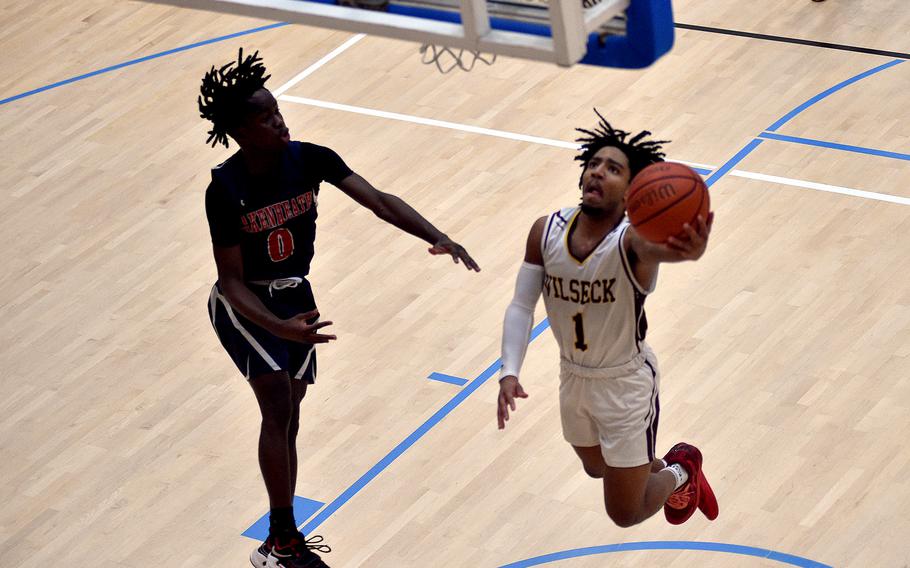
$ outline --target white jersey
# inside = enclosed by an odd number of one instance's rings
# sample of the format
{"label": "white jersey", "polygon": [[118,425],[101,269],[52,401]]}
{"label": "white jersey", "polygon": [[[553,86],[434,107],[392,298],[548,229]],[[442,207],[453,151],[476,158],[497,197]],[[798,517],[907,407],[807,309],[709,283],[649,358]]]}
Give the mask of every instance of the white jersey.
{"label": "white jersey", "polygon": [[644,342],[647,323],[644,311],[644,299],[651,289],[642,288],[635,280],[621,242],[629,223],[625,217],[597,246],[585,259],[576,259],[569,250],[568,236],[580,212],[580,206],[561,210],[549,216],[541,243],[545,272],[543,293],[549,324],[560,347],[561,358],[582,367],[595,368],[619,367],[628,363],[647,348]]}

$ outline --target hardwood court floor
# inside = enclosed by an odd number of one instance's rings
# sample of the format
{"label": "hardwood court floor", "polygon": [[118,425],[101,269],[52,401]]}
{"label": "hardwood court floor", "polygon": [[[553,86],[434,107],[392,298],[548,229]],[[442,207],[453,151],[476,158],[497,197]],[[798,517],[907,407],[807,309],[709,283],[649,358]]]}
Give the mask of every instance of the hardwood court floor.
{"label": "hardwood court floor", "polygon": [[[721,518],[671,527],[659,515],[632,529],[618,529],[604,516],[600,485],[586,477],[561,437],[556,402],[558,352],[548,330],[531,344],[521,380],[530,393],[503,433],[495,429],[496,378],[486,381],[317,527],[335,549],[327,558],[336,567],[493,567],[567,549],[640,541],[708,541],[779,551],[839,567],[906,566],[909,505],[910,358],[910,160],[766,139],[711,188],[717,221],[709,252],[699,263],[663,267],[658,290],[648,301],[649,337],[664,370],[659,450],[682,438],[700,445],[721,507]],[[199,80],[209,66],[229,61],[240,46],[263,53],[275,89],[351,38],[351,34],[288,25],[201,46],[111,71],[0,105],[0,215],[5,268],[0,274],[0,563],[4,566],[243,566],[254,541],[240,536],[267,508],[255,458],[258,417],[253,397],[210,331],[205,306],[214,273],[202,202],[209,169],[233,151],[204,147],[206,129],[194,106]],[[383,224],[328,185],[322,189],[317,253],[311,277],[323,317],[334,320],[339,342],[320,349],[320,378],[304,402],[298,496],[330,504],[463,389],[425,378],[434,371],[474,380],[499,356],[500,324],[533,219],[575,201],[578,168],[569,149],[284,101],[281,105],[295,137],[329,146],[376,186],[401,196],[468,248],[485,270],[477,275],[427,254],[422,243]],[[793,109],[825,90],[894,58],[678,29],[675,50],[647,71],[565,68],[505,59],[470,73],[441,74],[420,64],[415,44],[366,36],[289,90],[286,95],[571,142],[575,126],[592,126],[595,105],[617,125],[671,139],[669,157],[717,168]],[[263,21],[128,2],[38,3],[10,0],[0,8],[0,39],[5,61],[1,98],[125,61],[267,24]],[[679,22],[910,52],[910,13],[901,1],[734,3],[687,0],[675,3]],[[870,75],[807,108],[775,131],[783,135],[910,155],[910,64],[901,63]],[[779,566],[775,559],[692,550],[647,550],[566,559],[559,566]],[[862,196],[817,191],[833,187],[868,192]]]}

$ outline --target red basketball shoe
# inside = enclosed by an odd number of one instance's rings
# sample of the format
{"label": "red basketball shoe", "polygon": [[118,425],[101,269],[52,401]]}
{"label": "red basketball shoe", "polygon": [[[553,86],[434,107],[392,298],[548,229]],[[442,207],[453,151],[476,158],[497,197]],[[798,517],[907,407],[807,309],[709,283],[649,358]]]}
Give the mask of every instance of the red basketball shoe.
{"label": "red basketball shoe", "polygon": [[712,521],[716,519],[719,513],[719,509],[716,497],[702,470],[698,475],[699,495],[697,504],[698,508],[708,519]]}
{"label": "red basketball shoe", "polygon": [[[667,521],[675,525],[682,524],[690,518],[700,503],[702,485],[706,486],[707,482],[701,483],[699,478],[703,478],[701,473],[702,457],[701,452],[694,446],[684,443],[678,443],[670,449],[663,459],[669,465],[676,463],[681,465],[686,471],[688,475],[687,481],[670,495],[664,506],[664,511]],[[716,500],[713,500],[714,506],[716,512]]]}

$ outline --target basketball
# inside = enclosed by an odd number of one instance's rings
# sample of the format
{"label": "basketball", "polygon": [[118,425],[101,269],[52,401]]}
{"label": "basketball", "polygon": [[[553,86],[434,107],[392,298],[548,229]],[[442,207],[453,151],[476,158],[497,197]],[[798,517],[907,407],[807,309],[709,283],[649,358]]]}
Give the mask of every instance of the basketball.
{"label": "basketball", "polygon": [[632,224],[642,236],[652,242],[665,243],[670,236],[679,237],[685,236],[683,225],[688,222],[693,228],[697,228],[697,218],[700,214],[707,221],[710,205],[710,199],[707,187],[699,174],[686,165],[673,162],[658,162],[648,166],[636,175],[626,193],[627,213]]}

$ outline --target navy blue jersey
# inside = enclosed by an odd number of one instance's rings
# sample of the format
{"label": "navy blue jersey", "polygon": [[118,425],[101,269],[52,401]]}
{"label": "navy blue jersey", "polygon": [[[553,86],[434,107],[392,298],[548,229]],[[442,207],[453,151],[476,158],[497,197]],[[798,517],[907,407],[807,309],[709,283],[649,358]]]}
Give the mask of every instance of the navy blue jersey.
{"label": "navy blue jersey", "polygon": [[332,149],[312,144],[294,141],[288,144],[278,167],[263,175],[252,176],[247,170],[239,151],[212,171],[212,180],[206,191],[206,211],[213,245],[221,247],[241,246],[244,280],[264,280],[307,275],[313,255],[317,212],[316,206],[320,183],[326,181],[336,186],[353,172]]}

